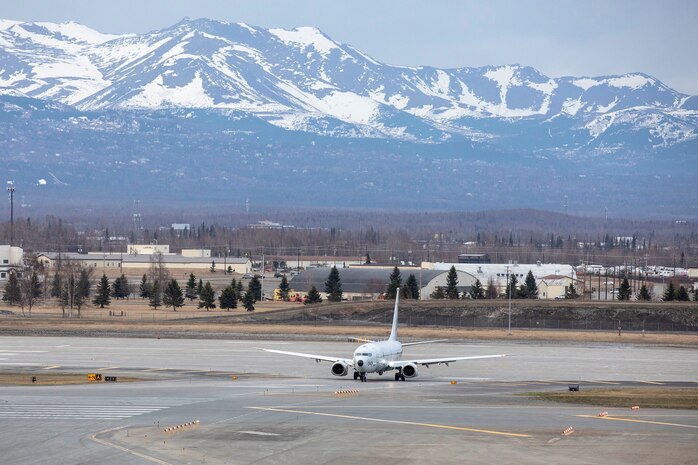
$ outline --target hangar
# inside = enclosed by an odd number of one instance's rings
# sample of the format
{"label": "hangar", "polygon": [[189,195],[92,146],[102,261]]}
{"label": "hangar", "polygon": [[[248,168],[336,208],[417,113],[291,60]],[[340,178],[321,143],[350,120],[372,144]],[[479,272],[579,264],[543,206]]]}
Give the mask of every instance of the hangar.
{"label": "hangar", "polygon": [[[355,268],[338,268],[344,296],[347,300],[371,300],[379,298],[385,291],[390,279],[393,269],[385,267],[376,268],[366,267],[359,267]],[[410,274],[414,274],[420,288],[420,295],[422,300],[430,299],[431,294],[437,286],[446,287],[446,281],[448,270],[429,270],[413,267],[400,267],[403,286]],[[314,268],[303,271],[291,279],[290,287],[297,291],[308,292],[313,285],[323,294],[326,282],[330,272],[330,268]],[[459,293],[469,292],[477,277],[466,272],[457,270]]]}

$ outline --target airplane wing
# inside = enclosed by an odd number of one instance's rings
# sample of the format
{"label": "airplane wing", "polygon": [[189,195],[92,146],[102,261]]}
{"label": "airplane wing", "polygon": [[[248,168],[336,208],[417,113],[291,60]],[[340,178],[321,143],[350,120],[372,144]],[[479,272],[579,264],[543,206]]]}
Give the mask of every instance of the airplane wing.
{"label": "airplane wing", "polygon": [[448,341],[447,339],[443,339],[441,340],[435,340],[421,341],[415,342],[401,343],[402,346],[408,346],[424,344],[435,343]]}
{"label": "airplane wing", "polygon": [[392,368],[401,368],[408,364],[422,365],[427,367],[430,365],[448,364],[453,362],[465,360],[483,359],[490,358],[499,358],[507,356],[507,354],[500,354],[496,355],[473,356],[461,357],[441,358],[408,360],[404,360],[389,362],[388,365]]}
{"label": "airplane wing", "polygon": [[272,353],[276,353],[286,355],[301,357],[316,360],[316,362],[324,361],[333,363],[336,362],[342,362],[350,366],[353,366],[353,360],[349,359],[319,355],[286,351],[277,350],[271,349],[266,349],[262,348],[261,350]]}

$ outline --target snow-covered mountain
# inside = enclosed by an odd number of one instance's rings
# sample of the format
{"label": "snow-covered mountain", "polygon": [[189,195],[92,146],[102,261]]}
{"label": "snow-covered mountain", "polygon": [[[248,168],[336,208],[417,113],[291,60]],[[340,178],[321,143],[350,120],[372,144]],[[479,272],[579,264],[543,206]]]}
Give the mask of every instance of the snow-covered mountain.
{"label": "snow-covered mountain", "polygon": [[144,34],[106,35],[76,23],[23,23],[0,19],[0,94],[23,96],[69,105],[81,111],[189,109],[207,109],[219,112],[252,115],[280,128],[341,137],[372,137],[429,142],[464,140],[476,143],[512,145],[523,144],[528,151],[549,151],[565,155],[592,152],[645,151],[695,142],[698,137],[698,97],[680,94],[647,74],[632,73],[619,76],[550,78],[529,67],[514,65],[448,69],[391,66],[379,62],[348,45],[335,42],[316,28],[265,29],[240,23],[185,19],[172,27]]}

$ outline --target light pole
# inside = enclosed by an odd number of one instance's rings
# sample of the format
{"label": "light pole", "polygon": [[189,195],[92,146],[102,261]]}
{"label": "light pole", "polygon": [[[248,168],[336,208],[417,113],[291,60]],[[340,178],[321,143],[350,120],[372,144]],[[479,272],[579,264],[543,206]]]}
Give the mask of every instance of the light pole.
{"label": "light pole", "polygon": [[511,261],[506,267],[507,273],[507,286],[509,291],[508,300],[509,300],[508,305],[508,335],[511,335],[511,307],[512,287],[513,287],[511,282],[509,279],[509,269],[511,265]]}
{"label": "light pole", "polygon": [[8,181],[8,185],[7,190],[8,191],[10,195],[11,207],[10,230],[10,246],[12,246],[13,242],[13,209],[14,197],[15,187],[12,181]]}

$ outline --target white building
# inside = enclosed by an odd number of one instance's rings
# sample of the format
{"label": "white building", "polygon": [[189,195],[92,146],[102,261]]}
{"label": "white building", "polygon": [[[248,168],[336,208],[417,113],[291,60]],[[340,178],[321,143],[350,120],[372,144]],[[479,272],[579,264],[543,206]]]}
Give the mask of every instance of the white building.
{"label": "white building", "polygon": [[522,284],[530,270],[537,282],[550,275],[559,275],[568,277],[573,280],[577,279],[576,273],[573,266],[564,264],[545,264],[541,263],[529,264],[485,264],[426,262],[422,262],[422,268],[433,270],[449,270],[453,265],[457,271],[462,271],[471,275],[478,279],[483,287],[486,288],[491,279],[494,284],[500,293],[505,291],[507,284],[507,276],[515,275],[519,284]]}
{"label": "white building", "polygon": [[189,257],[210,258],[211,256],[211,249],[181,249],[181,256],[185,257]]}
{"label": "white building", "polygon": [[[117,268],[124,272],[131,270],[147,270],[151,264],[151,255],[142,254],[138,255],[100,253],[90,254],[66,253],[40,253],[37,258],[48,268],[53,268],[60,261],[66,262],[79,263],[85,266],[104,270]],[[162,261],[166,268],[170,270],[209,270],[214,262],[215,269],[222,272],[226,268],[230,268],[232,272],[242,274],[249,273],[251,269],[251,261],[246,258],[218,258],[212,259],[208,257],[186,257],[179,255],[170,254],[162,256]]]}
{"label": "white building", "polygon": [[23,267],[23,248],[7,245],[0,245],[0,281],[3,281],[7,279],[10,271],[16,270],[20,273]]}
{"label": "white building", "polygon": [[156,244],[132,244],[128,246],[127,254],[132,255],[152,255],[158,253],[158,252],[164,255],[170,254],[169,244],[164,244],[160,245]]}

